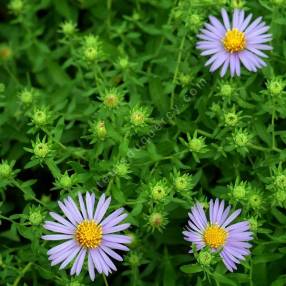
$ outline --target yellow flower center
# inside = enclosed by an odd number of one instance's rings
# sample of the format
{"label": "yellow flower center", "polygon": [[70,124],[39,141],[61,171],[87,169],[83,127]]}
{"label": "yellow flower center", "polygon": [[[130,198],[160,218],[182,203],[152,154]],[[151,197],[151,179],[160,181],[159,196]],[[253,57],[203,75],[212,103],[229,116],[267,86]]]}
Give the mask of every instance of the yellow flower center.
{"label": "yellow flower center", "polygon": [[244,33],[235,28],[231,30],[229,30],[227,31],[222,41],[223,44],[226,51],[231,52],[229,53],[239,52],[245,49],[246,47],[246,38]]}
{"label": "yellow flower center", "polygon": [[76,239],[80,245],[86,248],[95,248],[99,246],[101,242],[102,238],[102,229],[101,225],[99,225],[93,220],[84,220],[84,221],[80,223],[77,227],[75,235]]}
{"label": "yellow flower center", "polygon": [[222,228],[217,225],[210,225],[205,231],[203,235],[204,240],[206,244],[207,245],[213,248],[218,248],[224,245],[225,242],[228,235],[226,231]]}

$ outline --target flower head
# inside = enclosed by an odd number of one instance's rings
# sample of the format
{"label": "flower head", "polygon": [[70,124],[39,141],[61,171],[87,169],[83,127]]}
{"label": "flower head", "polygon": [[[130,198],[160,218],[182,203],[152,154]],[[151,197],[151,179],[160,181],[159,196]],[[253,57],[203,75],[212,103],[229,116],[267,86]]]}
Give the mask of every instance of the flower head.
{"label": "flower head", "polygon": [[110,258],[120,261],[123,261],[122,257],[115,252],[114,249],[127,251],[129,249],[124,244],[132,242],[128,235],[120,235],[115,233],[126,229],[131,225],[127,223],[120,224],[127,216],[123,208],[116,210],[104,219],[104,217],[112,199],[105,197],[104,193],[100,198],[95,208],[95,195],[87,193],[84,201],[81,193],[78,193],[79,208],[70,196],[62,202],[58,202],[59,206],[66,217],[65,218],[53,212],[49,213],[56,222],[50,221],[45,221],[44,228],[48,230],[57,233],[41,236],[46,240],[66,240],[66,241],[52,248],[48,252],[49,258],[52,266],[61,263],[60,269],[65,268],[70,262],[74,261],[71,270],[71,275],[79,275],[82,269],[85,258],[87,255],[88,265],[88,269],[91,280],[93,281],[95,277],[95,268],[98,273],[104,273],[107,277],[112,271],[116,271],[116,267]]}
{"label": "flower head", "polygon": [[236,265],[248,255],[251,244],[246,241],[252,240],[252,232],[250,232],[250,227],[248,222],[246,221],[231,224],[238,216],[241,211],[240,209],[235,211],[230,215],[230,206],[225,208],[224,200],[220,202],[217,198],[214,203],[210,200],[209,215],[209,221],[208,221],[202,206],[199,202],[192,208],[189,214],[189,219],[187,228],[183,233],[186,240],[194,244],[198,250],[208,247],[214,252],[220,251],[218,252],[228,270],[232,272],[233,270],[238,269]]}
{"label": "flower head", "polygon": [[221,9],[221,14],[223,19],[223,23],[213,16],[209,17],[210,23],[206,23],[198,37],[200,40],[197,44],[197,48],[202,51],[201,55],[206,56],[211,56],[209,60],[206,62],[206,66],[211,65],[210,69],[211,73],[221,67],[220,75],[223,76],[226,74],[228,68],[230,68],[231,77],[235,75],[240,76],[241,70],[241,62],[247,70],[254,72],[267,65],[261,58],[266,58],[267,56],[262,50],[270,50],[273,48],[266,43],[272,40],[272,35],[268,33],[269,27],[262,21],[262,17],[258,18],[250,24],[252,17],[252,13],[246,17],[244,10],[235,9],[233,13],[232,22],[231,22],[225,9]]}

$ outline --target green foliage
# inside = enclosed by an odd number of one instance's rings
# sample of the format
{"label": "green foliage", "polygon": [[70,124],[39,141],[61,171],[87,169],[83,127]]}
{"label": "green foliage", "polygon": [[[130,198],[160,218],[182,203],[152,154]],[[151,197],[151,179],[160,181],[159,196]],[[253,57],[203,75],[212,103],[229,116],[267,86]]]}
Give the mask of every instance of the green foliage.
{"label": "green foliage", "polygon": [[[107,278],[109,285],[152,286],[198,285],[224,285],[281,286],[286,284],[285,248],[286,204],[286,127],[285,123],[286,105],[285,79],[286,51],[285,0],[234,1],[228,0],[36,0],[2,0],[0,8],[0,285],[92,285],[87,274],[87,264],[79,277],[70,277],[68,270],[58,270],[57,266],[51,267],[46,252],[53,245],[40,239],[44,231],[42,225],[50,211],[58,212],[57,200],[63,199],[68,195],[75,196],[77,192],[93,192],[98,198],[102,192],[112,196],[112,210],[124,206],[129,213],[128,220],[132,225],[130,232],[133,241],[123,263],[118,263],[118,271]],[[221,78],[204,67],[204,61],[196,47],[196,34],[210,15],[218,15],[222,6],[230,10],[238,7],[263,18],[271,27],[274,48],[267,61],[268,66],[257,73],[243,72],[240,78]],[[227,271],[218,255],[207,252],[188,253],[191,246],[183,240],[182,231],[187,222],[187,213],[196,200],[207,206],[208,199],[216,197],[223,199],[242,210],[242,219],[248,219],[255,236],[251,253],[234,274]],[[104,277],[97,275],[95,285],[104,285]]]}

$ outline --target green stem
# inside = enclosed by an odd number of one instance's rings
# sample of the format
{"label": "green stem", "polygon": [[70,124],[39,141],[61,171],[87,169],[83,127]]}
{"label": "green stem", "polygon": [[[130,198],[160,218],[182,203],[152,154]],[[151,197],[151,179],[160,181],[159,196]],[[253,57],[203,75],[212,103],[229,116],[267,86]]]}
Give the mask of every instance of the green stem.
{"label": "green stem", "polygon": [[103,275],[103,279],[105,284],[105,286],[109,286],[108,282],[105,275]]}
{"label": "green stem", "polygon": [[178,54],[176,66],[172,82],[173,84],[173,88],[171,96],[170,108],[173,109],[174,104],[175,88],[175,84],[179,70],[179,67],[181,62],[182,54],[185,42],[186,37],[186,33],[184,33],[183,37],[182,37],[179,49],[179,53]]}
{"label": "green stem", "polygon": [[272,116],[271,122],[272,130],[272,149],[275,149],[276,148],[275,135],[275,111],[273,107]]}
{"label": "green stem", "polygon": [[19,274],[15,281],[14,282],[12,286],[17,286],[19,283],[21,279],[30,268],[31,267],[33,263],[31,262],[27,264],[24,268]]}
{"label": "green stem", "polygon": [[108,30],[110,30],[111,24],[111,20],[112,0],[107,0],[107,5],[108,13],[107,22]]}

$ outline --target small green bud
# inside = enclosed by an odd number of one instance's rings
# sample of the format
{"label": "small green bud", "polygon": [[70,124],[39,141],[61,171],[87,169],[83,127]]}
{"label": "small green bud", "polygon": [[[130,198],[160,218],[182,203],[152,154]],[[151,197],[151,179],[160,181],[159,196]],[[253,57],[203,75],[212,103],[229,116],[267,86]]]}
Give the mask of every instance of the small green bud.
{"label": "small green bud", "polygon": [[241,131],[237,131],[233,134],[233,138],[235,145],[237,145],[239,147],[245,147],[249,144],[250,138],[249,134],[245,131],[239,130]]}
{"label": "small green bud", "polygon": [[73,186],[73,182],[72,177],[70,177],[66,172],[65,174],[60,176],[58,180],[58,185],[63,189],[69,189]]}
{"label": "small green bud", "polygon": [[244,7],[245,5],[245,1],[241,0],[232,0],[231,3],[231,7],[235,9],[240,9]]}
{"label": "small green bud", "polygon": [[190,150],[194,152],[199,153],[203,151],[203,150],[206,146],[204,140],[204,138],[200,137],[198,138],[194,138],[190,140],[189,141],[188,145]]}
{"label": "small green bud", "polygon": [[135,267],[139,266],[140,264],[141,259],[140,255],[139,255],[135,252],[130,252],[130,254],[128,256],[128,260],[127,260],[130,265],[130,266]]}
{"label": "small green bud", "polygon": [[29,222],[33,225],[40,225],[42,222],[44,218],[40,211],[38,210],[33,210],[35,211],[31,211],[29,215]]}
{"label": "small green bud", "polygon": [[159,212],[154,212],[149,216],[148,220],[148,224],[149,228],[153,231],[155,230],[162,231],[166,225],[167,224],[167,220],[165,216],[166,215]]}
{"label": "small green bud", "polygon": [[257,219],[253,217],[249,218],[248,220],[250,227],[251,231],[256,232],[257,232],[259,224],[258,223]]}
{"label": "small green bud", "polygon": [[18,15],[19,14],[23,11],[24,5],[23,1],[21,0],[11,0],[8,6],[9,10],[14,14]]}
{"label": "small green bud", "polygon": [[195,32],[201,27],[202,23],[202,17],[200,15],[196,14],[193,14],[189,16],[187,21],[189,22],[187,23],[191,30]]}
{"label": "small green bud", "polygon": [[282,79],[278,78],[275,78],[271,80],[267,83],[267,88],[271,95],[276,96],[280,95],[282,92],[285,86],[285,85]]}
{"label": "small green bud", "polygon": [[34,94],[32,89],[26,89],[26,88],[22,90],[19,95],[20,99],[22,103],[27,105],[31,104],[33,100]]}
{"label": "small green bud", "polygon": [[93,61],[97,59],[98,53],[96,48],[92,47],[87,47],[86,49],[85,47],[84,54],[85,58],[89,61]]}
{"label": "small green bud", "polygon": [[258,209],[262,207],[263,201],[263,200],[260,194],[258,193],[254,193],[249,196],[249,200],[248,201],[250,206],[254,209]]}
{"label": "small green bud", "polygon": [[179,79],[180,83],[184,86],[186,86],[191,83],[192,77],[190,75],[186,74],[182,74],[184,73],[180,74]]}
{"label": "small green bud", "polygon": [[39,126],[43,126],[48,124],[48,114],[46,110],[44,109],[36,109],[33,114],[32,116],[32,120],[35,125]]}
{"label": "small green bud", "polygon": [[219,104],[218,103],[214,103],[210,106],[212,107],[210,108],[213,113],[219,114],[221,112],[221,108]]}
{"label": "small green bud", "polygon": [[278,189],[282,189],[285,190],[286,188],[286,175],[282,174],[279,174],[281,175],[276,175],[278,176],[274,177],[274,184]]}
{"label": "small green bud", "polygon": [[222,84],[220,87],[220,94],[224,97],[231,97],[233,93],[233,87],[229,84]]}
{"label": "small green bud", "polygon": [[45,158],[48,154],[50,150],[48,143],[40,142],[41,143],[36,143],[34,147],[34,150],[33,150],[36,157],[41,158]]}
{"label": "small green bud", "polygon": [[275,192],[274,195],[274,199],[281,204],[282,202],[282,205],[285,201],[286,203],[286,191],[282,190],[279,190]]}
{"label": "small green bud", "polygon": [[116,89],[112,89],[108,91],[107,91],[105,95],[103,97],[103,102],[105,106],[112,109],[112,108],[116,108],[119,104],[121,99],[119,94],[118,93]]}
{"label": "small green bud", "polygon": [[130,113],[130,120],[133,125],[137,127],[140,127],[145,126],[149,114],[148,113],[147,108],[140,107],[136,107],[132,109]]}
{"label": "small green bud", "polygon": [[238,115],[234,112],[229,112],[225,114],[225,124],[230,127],[233,127],[237,125],[239,121],[239,119]]}
{"label": "small green bud", "polygon": [[203,266],[210,266],[213,260],[213,256],[212,255],[209,251],[205,251],[203,250],[199,252],[197,259],[200,265],[201,264]]}
{"label": "small green bud", "polygon": [[169,191],[165,183],[166,182],[160,181],[155,184],[155,185],[151,187],[151,198],[155,201],[160,202],[164,200],[167,196],[169,192]]}
{"label": "small green bud", "polygon": [[117,176],[122,177],[126,177],[130,171],[129,170],[129,166],[126,162],[122,161],[120,162],[118,162],[114,167],[114,171]]}
{"label": "small green bud", "polygon": [[243,199],[245,198],[246,194],[246,189],[244,185],[237,185],[239,186],[235,186],[233,189],[233,194],[234,198],[238,200]]}
{"label": "small green bud", "polygon": [[127,69],[129,66],[129,61],[127,57],[120,57],[118,61],[118,66],[123,70]]}
{"label": "small green bud", "polygon": [[62,32],[66,37],[74,35],[76,31],[76,24],[74,22],[70,21],[67,21],[63,22],[60,26],[60,32]]}
{"label": "small green bud", "polygon": [[98,136],[101,140],[105,139],[106,135],[107,135],[107,131],[105,126],[105,122],[103,121],[99,121],[96,126],[96,132]]}
{"label": "small green bud", "polygon": [[0,164],[0,177],[6,179],[10,178],[13,174],[13,171],[11,166],[8,162],[4,161]]}
{"label": "small green bud", "polygon": [[175,180],[175,187],[179,192],[182,191],[186,191],[192,188],[192,177],[186,174],[184,174],[184,175],[176,177]]}

